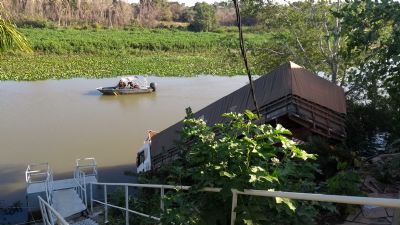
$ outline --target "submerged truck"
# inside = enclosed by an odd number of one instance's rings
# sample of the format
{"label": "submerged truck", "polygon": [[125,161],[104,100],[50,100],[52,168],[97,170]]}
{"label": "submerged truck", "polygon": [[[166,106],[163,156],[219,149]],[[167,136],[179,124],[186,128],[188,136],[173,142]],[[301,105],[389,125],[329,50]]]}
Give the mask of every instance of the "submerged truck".
{"label": "submerged truck", "polygon": [[[289,62],[279,67],[266,75],[262,76],[254,81],[255,96],[258,103],[262,122],[274,125],[279,123],[288,129],[292,131],[294,138],[305,141],[312,135],[317,135],[333,142],[341,142],[346,136],[345,126],[346,104],[344,90],[340,87],[292,62]],[[158,133],[151,131],[149,132],[144,144],[137,154],[137,172],[143,172],[152,170],[156,170],[165,164],[173,162],[178,156],[178,150],[175,144],[179,138],[178,133],[181,129],[183,125],[181,121]],[[246,85],[241,88],[225,96],[204,108],[193,114],[197,118],[202,118],[208,125],[212,125],[222,121],[221,114],[229,112],[235,112],[242,113],[247,109],[255,111],[249,85]]]}

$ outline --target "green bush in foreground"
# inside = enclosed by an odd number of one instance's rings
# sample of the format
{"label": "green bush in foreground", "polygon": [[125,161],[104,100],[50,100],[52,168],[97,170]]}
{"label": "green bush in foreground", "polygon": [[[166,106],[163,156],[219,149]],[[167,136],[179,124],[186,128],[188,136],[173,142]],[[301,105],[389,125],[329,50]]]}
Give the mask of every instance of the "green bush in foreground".
{"label": "green bush in foreground", "polygon": [[[243,114],[231,113],[223,114],[224,122],[209,126],[201,119],[194,119],[189,115],[184,121],[184,126],[181,137],[181,156],[168,170],[168,176],[167,181],[172,184],[181,185],[193,185],[189,191],[179,191],[168,193],[166,200],[166,210],[162,216],[161,223],[166,224],[229,224],[230,220],[231,202],[232,196],[231,189],[253,189],[268,190],[273,189],[283,191],[313,192],[315,188],[314,179],[315,167],[309,160],[314,159],[315,155],[310,154],[298,148],[294,142],[285,136],[292,134],[288,130],[279,125],[275,128],[266,124],[258,125],[254,122],[258,119],[252,112],[247,111]],[[300,201],[294,201],[283,198],[270,198],[243,196],[238,197],[237,218],[236,224],[314,224],[318,206],[314,202]],[[203,187],[221,187],[222,191],[218,193],[202,192]]]}

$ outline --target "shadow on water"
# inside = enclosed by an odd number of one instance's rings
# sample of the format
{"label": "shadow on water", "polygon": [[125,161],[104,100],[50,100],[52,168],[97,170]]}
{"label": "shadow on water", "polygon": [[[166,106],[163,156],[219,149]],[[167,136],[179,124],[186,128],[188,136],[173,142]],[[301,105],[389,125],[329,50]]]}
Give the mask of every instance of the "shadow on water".
{"label": "shadow on water", "polygon": [[0,185],[0,190],[4,191],[2,190],[5,184],[11,183],[15,183],[20,181],[24,181],[26,179],[21,180],[20,177],[25,178],[24,176],[25,168],[26,170],[26,165],[18,164],[20,165],[10,164],[4,164],[0,165],[0,181],[1,187]]}
{"label": "shadow on water", "polygon": [[82,95],[86,96],[98,96],[102,95],[99,91],[95,90],[90,90],[88,91]]}
{"label": "shadow on water", "polygon": [[23,222],[27,220],[27,208],[24,207],[26,206],[25,191],[21,188],[25,181],[25,177],[24,172],[27,166],[23,165],[8,164],[0,165],[0,224],[15,223]]}
{"label": "shadow on water", "polygon": [[[0,165],[0,224],[12,224],[23,223],[34,219],[38,220],[40,214],[36,213],[32,214],[31,211],[37,211],[37,209],[29,209],[28,207],[26,195],[25,174],[26,165]],[[132,164],[126,164],[128,165],[123,165],[104,167],[98,167],[99,182],[126,183],[136,183],[137,180],[135,176],[131,175],[126,175],[126,171],[130,174],[136,170],[136,166]],[[73,171],[66,173],[54,173],[54,180],[69,178],[73,178]]]}
{"label": "shadow on water", "polygon": [[104,95],[98,96],[99,100],[103,103],[108,104],[106,103],[113,104],[117,102],[118,104],[124,108],[136,107],[148,105],[152,105],[157,99],[157,94],[155,93],[148,93],[144,94],[140,94],[122,95],[114,96],[116,95]]}

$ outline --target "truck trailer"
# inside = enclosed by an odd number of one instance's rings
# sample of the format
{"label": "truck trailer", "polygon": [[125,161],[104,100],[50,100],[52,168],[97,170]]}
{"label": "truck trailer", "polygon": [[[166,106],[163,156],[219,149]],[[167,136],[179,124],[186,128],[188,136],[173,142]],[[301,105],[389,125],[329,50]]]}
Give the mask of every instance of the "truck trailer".
{"label": "truck trailer", "polygon": [[[261,117],[260,123],[277,124],[281,124],[292,132],[294,138],[307,142],[309,136],[318,135],[332,142],[342,142],[346,136],[345,125],[346,105],[345,96],[343,88],[315,74],[292,62],[290,62],[282,65],[268,74],[260,77],[254,81],[255,96],[258,104]],[[179,138],[178,134],[183,125],[183,120],[158,133],[150,132],[149,133],[142,148],[137,152],[137,172],[143,172],[151,170],[156,170],[163,165],[170,163],[177,159],[179,151],[175,144]],[[229,94],[200,110],[194,114],[195,118],[201,118],[209,125],[213,125],[222,121],[221,114],[229,112],[235,112],[242,113],[247,109],[256,112],[250,92],[250,86],[249,84]]]}

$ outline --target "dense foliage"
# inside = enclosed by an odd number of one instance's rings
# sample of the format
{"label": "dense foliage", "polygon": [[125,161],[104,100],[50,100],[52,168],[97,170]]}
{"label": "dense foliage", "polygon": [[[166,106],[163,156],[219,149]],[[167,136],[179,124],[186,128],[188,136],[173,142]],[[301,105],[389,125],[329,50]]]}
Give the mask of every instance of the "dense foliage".
{"label": "dense foliage", "polygon": [[[258,189],[265,190],[272,189],[286,191],[313,192],[315,187],[314,181],[315,166],[309,161],[316,157],[298,148],[294,142],[286,137],[291,132],[279,125],[275,128],[268,124],[256,125],[257,117],[252,113],[246,110],[245,114],[228,113],[223,115],[225,119],[223,123],[208,126],[203,120],[193,118],[189,115],[184,121],[184,126],[181,136],[181,158],[168,169],[169,173],[167,182],[179,185],[193,185],[189,192],[179,191],[169,194],[166,200],[166,210],[162,217],[162,222],[166,224],[227,224],[230,216],[232,194],[230,189]],[[315,203],[301,201],[294,201],[282,198],[263,198],[243,196],[239,196],[237,212],[238,216],[238,224],[313,224],[317,212]],[[219,187],[223,190],[219,193],[210,193],[201,191],[205,187]]]}
{"label": "dense foliage", "polygon": [[379,2],[367,0],[355,1],[350,4],[346,5],[338,16],[342,17],[344,30],[348,35],[348,46],[346,50],[346,56],[358,59],[353,69],[349,73],[351,77],[348,82],[351,86],[349,96],[354,99],[357,104],[370,108],[374,114],[380,114],[380,121],[376,121],[376,117],[372,122],[378,122],[377,132],[391,132],[392,139],[400,137],[400,88],[400,16],[400,3],[395,1],[385,1]]}

